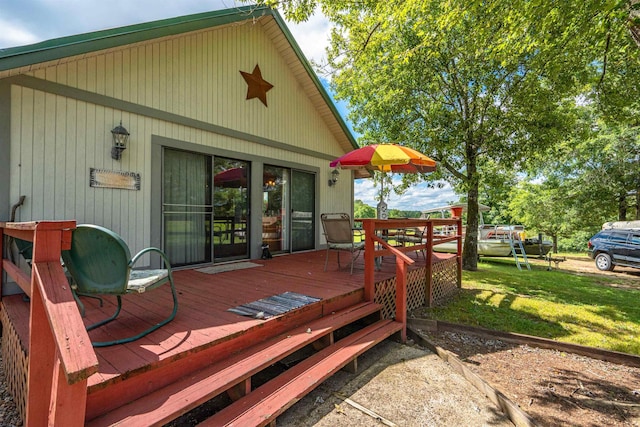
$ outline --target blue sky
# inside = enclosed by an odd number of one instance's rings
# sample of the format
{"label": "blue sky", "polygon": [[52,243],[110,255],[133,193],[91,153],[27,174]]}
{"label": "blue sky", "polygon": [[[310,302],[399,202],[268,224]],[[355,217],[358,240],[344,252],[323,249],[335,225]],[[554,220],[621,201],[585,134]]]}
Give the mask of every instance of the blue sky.
{"label": "blue sky", "polygon": [[[167,18],[219,9],[244,6],[248,3],[231,0],[176,0],[170,2],[151,0],[0,0],[0,49],[33,43],[53,38]],[[325,48],[328,43],[330,31],[330,22],[320,14],[316,14],[307,22],[300,24],[288,23],[288,27],[307,58],[322,63],[325,55]],[[392,194],[387,201],[388,207],[404,210],[421,210],[444,205],[457,198],[448,186],[442,190],[427,189],[424,183],[411,188],[402,196]],[[372,206],[377,204],[374,198],[377,190],[370,179],[355,180],[355,197]],[[338,109],[346,120],[347,112],[345,104],[337,103]],[[399,175],[393,180],[400,180]]]}

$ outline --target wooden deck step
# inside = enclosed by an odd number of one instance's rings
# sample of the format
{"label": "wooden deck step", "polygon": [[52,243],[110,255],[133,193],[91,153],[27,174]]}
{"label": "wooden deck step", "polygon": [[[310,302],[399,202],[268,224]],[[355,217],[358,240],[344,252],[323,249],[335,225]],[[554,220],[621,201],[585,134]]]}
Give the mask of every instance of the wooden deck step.
{"label": "wooden deck step", "polygon": [[257,344],[210,366],[96,418],[87,421],[86,425],[91,427],[118,425],[161,425],[176,418],[216,396],[237,386],[241,388],[247,380],[257,373],[309,344],[321,343],[323,347],[333,343],[333,334],[336,330],[359,320],[380,313],[380,305],[369,302],[364,302],[330,314],[268,340]]}
{"label": "wooden deck step", "polygon": [[402,329],[402,324],[391,320],[381,320],[335,343],[301,362],[295,366],[214,415],[198,425],[211,427],[226,426],[264,426],[275,420],[279,415],[324,381],[361,354],[383,340]]}

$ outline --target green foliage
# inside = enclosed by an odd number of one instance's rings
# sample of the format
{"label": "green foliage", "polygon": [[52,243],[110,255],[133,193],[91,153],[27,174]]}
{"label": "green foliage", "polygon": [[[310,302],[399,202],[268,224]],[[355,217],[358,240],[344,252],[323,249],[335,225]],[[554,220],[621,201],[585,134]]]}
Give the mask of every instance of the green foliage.
{"label": "green foliage", "polygon": [[638,216],[637,208],[638,200],[637,196],[632,196],[640,187],[640,127],[622,124],[606,123],[603,115],[592,106],[581,107],[579,125],[582,129],[575,137],[559,144],[555,148],[554,155],[549,157],[540,169],[547,178],[545,185],[551,185],[557,187],[559,191],[554,203],[564,205],[563,210],[571,211],[571,216],[567,220],[572,222],[573,230],[590,230],[606,221],[632,219]]}
{"label": "green foliage", "polygon": [[512,190],[509,207],[516,221],[523,224],[528,228],[533,229],[555,238],[570,235],[572,231],[574,215],[571,202],[566,196],[566,189],[556,181],[548,180],[541,184],[535,184],[527,182],[522,182]]}
{"label": "green foliage", "polygon": [[602,228],[599,226],[594,226],[591,230],[579,231],[575,231],[571,233],[568,237],[564,238],[560,238],[558,241],[558,250],[561,252],[575,252],[584,254],[587,250],[587,241]]}
{"label": "green foliage", "polygon": [[[637,147],[635,132],[640,104],[640,51],[629,33],[630,0],[568,0],[560,2],[517,0],[454,0],[354,1],[342,0],[263,0],[259,2],[279,7],[289,19],[306,20],[317,6],[334,23],[328,60],[335,71],[331,83],[338,98],[349,102],[351,120],[364,143],[393,141],[416,148],[438,161],[438,171],[423,177],[408,175],[403,178],[407,186],[422,178],[434,182],[445,179],[469,202],[468,232],[464,252],[465,268],[474,269],[476,261],[477,202],[481,200],[493,206],[487,220],[506,222],[518,219],[562,237],[570,223],[574,230],[585,230],[615,213],[626,215],[626,191],[639,189],[638,174],[628,174]],[[558,166],[558,183],[542,189],[526,188],[510,211],[508,191],[524,171],[535,177],[546,163]],[[537,217],[525,211],[526,203],[536,202]],[[595,111],[585,114],[585,104]]]}
{"label": "green foliage", "polygon": [[572,150],[572,155],[567,155],[568,167],[572,167],[575,178],[572,180],[581,202],[586,205],[592,210],[599,213],[605,220],[612,219],[626,220],[629,208],[629,193],[640,189],[640,136],[640,128],[623,125],[608,125],[601,120],[592,120],[596,126],[590,138],[577,142],[577,150]]}
{"label": "green foliage", "polygon": [[354,218],[376,218],[376,210],[372,207],[364,204],[362,200],[355,200],[354,205]]}

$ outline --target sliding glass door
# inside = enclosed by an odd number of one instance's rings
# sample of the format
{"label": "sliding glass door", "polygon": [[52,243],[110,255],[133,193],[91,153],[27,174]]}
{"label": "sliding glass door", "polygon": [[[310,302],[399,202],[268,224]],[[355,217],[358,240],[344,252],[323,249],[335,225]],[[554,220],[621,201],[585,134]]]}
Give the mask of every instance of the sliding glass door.
{"label": "sliding glass door", "polygon": [[271,252],[288,252],[315,249],[315,174],[268,165],[264,167],[263,182],[262,242],[268,244]]}
{"label": "sliding glass door", "polygon": [[212,262],[212,251],[210,233],[213,212],[212,197],[210,183],[212,179],[212,164],[209,156],[177,150],[166,149],[164,153],[163,184],[163,203],[164,249],[172,265],[185,265]]}
{"label": "sliding glass door", "polygon": [[263,165],[262,188],[251,188],[251,164],[247,161],[169,148],[163,150],[162,200],[163,206],[163,247],[173,266],[193,265],[248,258],[252,234],[249,225],[251,191],[257,200],[262,192],[262,229],[254,230],[253,243],[268,244],[272,253],[284,253],[314,249],[316,232],[315,203],[316,174],[277,166]]}
{"label": "sliding glass door", "polygon": [[218,157],[214,157],[214,216],[213,233],[214,255],[215,260],[222,260],[248,257],[248,188],[249,166],[248,162]]}
{"label": "sliding glass door", "polygon": [[209,263],[213,261],[235,259],[248,257],[248,190],[249,162],[166,148],[164,152],[163,169],[163,220],[164,248],[173,266]]}

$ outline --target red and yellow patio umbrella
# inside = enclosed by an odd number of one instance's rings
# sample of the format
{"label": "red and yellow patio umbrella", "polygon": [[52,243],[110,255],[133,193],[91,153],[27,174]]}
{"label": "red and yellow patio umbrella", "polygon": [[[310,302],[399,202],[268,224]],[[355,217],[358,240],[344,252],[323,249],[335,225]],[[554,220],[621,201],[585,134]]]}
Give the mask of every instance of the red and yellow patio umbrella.
{"label": "red and yellow patio umbrella", "polygon": [[398,173],[427,173],[436,170],[436,162],[432,159],[414,149],[396,144],[372,144],[352,151],[331,162],[330,166],[345,169],[366,169],[370,171],[374,171]]}
{"label": "red and yellow patio umbrella", "polygon": [[[433,172],[436,168],[436,162],[427,156],[411,148],[395,144],[372,144],[352,151],[331,162],[330,166],[336,168],[356,170],[362,170],[398,173],[424,173]],[[380,218],[386,216],[386,204],[382,199],[384,179],[382,183],[380,202],[378,205],[378,214]]]}

